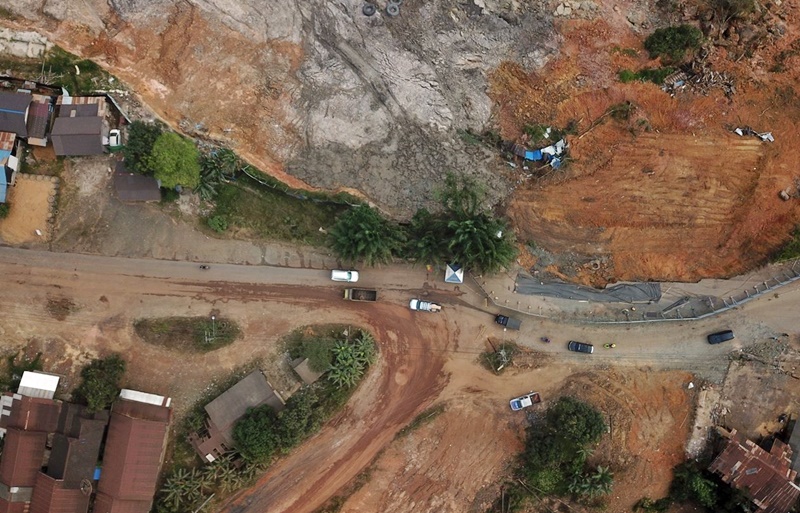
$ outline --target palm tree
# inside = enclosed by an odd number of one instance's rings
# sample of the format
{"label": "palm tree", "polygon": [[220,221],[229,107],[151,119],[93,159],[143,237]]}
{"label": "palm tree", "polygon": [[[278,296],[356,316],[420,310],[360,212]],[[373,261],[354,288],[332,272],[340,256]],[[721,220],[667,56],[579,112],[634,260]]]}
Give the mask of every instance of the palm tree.
{"label": "palm tree", "polygon": [[179,511],[181,506],[184,504],[184,500],[183,496],[184,490],[181,482],[169,477],[162,487],[160,491],[161,494],[160,501],[174,511]]}
{"label": "palm tree", "polygon": [[385,219],[376,211],[367,206],[358,206],[341,215],[330,232],[334,250],[343,260],[352,261],[363,260],[366,265],[388,262],[401,248],[403,237],[397,228]]}

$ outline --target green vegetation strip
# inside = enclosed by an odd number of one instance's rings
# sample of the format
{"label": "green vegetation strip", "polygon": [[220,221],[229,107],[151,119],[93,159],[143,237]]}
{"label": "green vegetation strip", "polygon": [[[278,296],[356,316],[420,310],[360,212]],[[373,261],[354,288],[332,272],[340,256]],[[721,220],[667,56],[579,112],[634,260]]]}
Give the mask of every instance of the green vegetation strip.
{"label": "green vegetation strip", "polygon": [[239,326],[234,321],[224,318],[218,318],[212,319],[209,315],[200,317],[173,317],[149,319],[140,319],[134,322],[134,329],[137,335],[146,343],[188,353],[199,353],[212,351],[228,345],[237,339],[240,333]]}
{"label": "green vegetation strip", "polygon": [[429,423],[436,419],[440,415],[446,411],[446,405],[443,403],[429,408],[416,416],[414,420],[398,432],[395,438],[401,438],[406,436],[418,429],[424,425]]}

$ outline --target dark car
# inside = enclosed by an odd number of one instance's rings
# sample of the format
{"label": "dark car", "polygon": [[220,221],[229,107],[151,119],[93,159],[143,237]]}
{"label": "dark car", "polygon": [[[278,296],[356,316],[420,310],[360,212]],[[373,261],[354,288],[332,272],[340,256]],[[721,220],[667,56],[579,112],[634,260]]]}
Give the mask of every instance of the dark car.
{"label": "dark car", "polygon": [[568,349],[571,351],[592,354],[594,349],[592,344],[585,343],[574,341],[569,341],[568,345]]}
{"label": "dark car", "polygon": [[718,344],[733,339],[734,337],[732,330],[725,330],[719,332],[713,333],[707,336],[708,344]]}

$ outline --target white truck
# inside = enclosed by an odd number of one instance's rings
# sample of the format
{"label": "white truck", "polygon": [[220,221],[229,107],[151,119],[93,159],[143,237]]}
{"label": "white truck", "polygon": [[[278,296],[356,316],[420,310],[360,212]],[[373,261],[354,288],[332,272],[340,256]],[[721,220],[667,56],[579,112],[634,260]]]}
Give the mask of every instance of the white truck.
{"label": "white truck", "polygon": [[442,306],[436,303],[421,300],[416,298],[410,300],[409,304],[409,308],[416,311],[437,312],[441,312]]}

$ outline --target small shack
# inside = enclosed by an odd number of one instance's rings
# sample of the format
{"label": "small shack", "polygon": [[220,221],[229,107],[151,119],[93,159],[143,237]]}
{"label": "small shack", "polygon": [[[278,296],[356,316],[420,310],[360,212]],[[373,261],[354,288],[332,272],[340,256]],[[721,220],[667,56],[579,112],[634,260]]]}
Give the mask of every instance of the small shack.
{"label": "small shack", "polygon": [[143,202],[160,201],[161,197],[159,181],[153,177],[129,172],[126,167],[123,161],[118,161],[115,166],[114,182],[114,186],[117,196],[120,201],[129,202]]}
{"label": "small shack", "polygon": [[204,407],[208,416],[205,432],[193,433],[189,438],[191,444],[204,461],[212,462],[222,456],[234,447],[233,430],[236,423],[248,410],[266,404],[276,411],[281,411],[285,407],[285,402],[271,386],[264,375],[260,370],[255,370]]}

